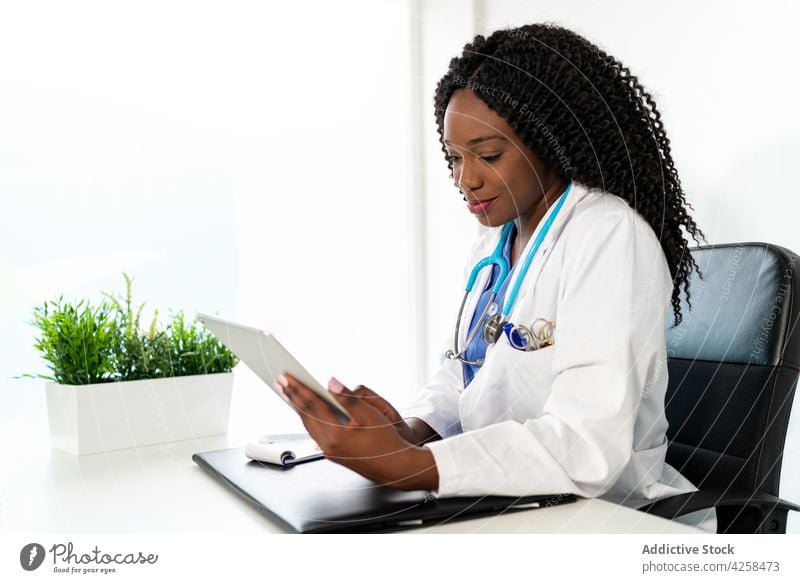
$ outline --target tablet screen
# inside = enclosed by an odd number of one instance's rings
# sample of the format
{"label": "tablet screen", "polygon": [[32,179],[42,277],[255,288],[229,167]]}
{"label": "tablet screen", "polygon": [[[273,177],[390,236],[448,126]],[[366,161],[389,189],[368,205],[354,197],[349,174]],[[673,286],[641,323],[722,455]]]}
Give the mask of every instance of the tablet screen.
{"label": "tablet screen", "polygon": [[346,411],[321,383],[314,379],[289,351],[284,348],[272,334],[259,329],[242,325],[204,314],[198,314],[198,319],[229,349],[289,405],[294,409],[294,405],[274,388],[278,375],[285,371],[310,388],[329,404],[342,424],[347,424],[349,417]]}

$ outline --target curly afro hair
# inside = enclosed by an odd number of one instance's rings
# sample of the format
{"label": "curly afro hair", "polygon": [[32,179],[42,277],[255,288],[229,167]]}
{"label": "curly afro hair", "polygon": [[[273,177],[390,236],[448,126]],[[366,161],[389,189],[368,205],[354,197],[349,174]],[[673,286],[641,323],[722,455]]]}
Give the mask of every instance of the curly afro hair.
{"label": "curly afro hair", "polygon": [[435,114],[440,143],[452,175],[452,164],[444,144],[443,129],[445,111],[454,90],[469,87],[487,106],[505,119],[524,143],[563,178],[619,196],[645,218],[659,238],[673,279],[672,303],[676,326],[681,323],[680,288],[682,284],[691,308],[688,280],[693,267],[703,276],[688,249],[681,226],[698,242],[705,237],[686,210],[687,204],[671,154],[670,145],[654,100],[634,75],[615,58],[574,32],[552,24],[533,24],[511,29],[499,29],[487,37],[478,35],[464,47],[461,55],[451,59],[448,71],[437,84],[434,98]]}

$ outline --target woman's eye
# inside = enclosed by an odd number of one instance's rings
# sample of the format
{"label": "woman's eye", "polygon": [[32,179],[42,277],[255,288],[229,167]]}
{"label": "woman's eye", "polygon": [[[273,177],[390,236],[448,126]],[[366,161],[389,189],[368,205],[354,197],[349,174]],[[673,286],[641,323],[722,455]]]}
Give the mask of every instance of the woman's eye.
{"label": "woman's eye", "polygon": [[[479,156],[480,160],[490,163],[497,161],[501,156],[501,154],[495,154],[497,155],[483,156]],[[446,162],[453,163],[461,159],[459,156],[454,156],[446,156]]]}

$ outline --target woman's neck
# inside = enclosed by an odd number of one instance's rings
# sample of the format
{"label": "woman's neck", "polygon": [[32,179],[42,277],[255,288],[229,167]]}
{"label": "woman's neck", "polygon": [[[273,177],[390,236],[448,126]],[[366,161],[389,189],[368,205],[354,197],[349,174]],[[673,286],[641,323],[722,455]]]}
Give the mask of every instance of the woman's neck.
{"label": "woman's neck", "polygon": [[565,190],[568,182],[560,178],[556,178],[551,184],[544,194],[544,195],[528,213],[521,215],[515,220],[516,228],[516,235],[513,240],[510,255],[512,268],[519,258],[536,229],[548,210]]}

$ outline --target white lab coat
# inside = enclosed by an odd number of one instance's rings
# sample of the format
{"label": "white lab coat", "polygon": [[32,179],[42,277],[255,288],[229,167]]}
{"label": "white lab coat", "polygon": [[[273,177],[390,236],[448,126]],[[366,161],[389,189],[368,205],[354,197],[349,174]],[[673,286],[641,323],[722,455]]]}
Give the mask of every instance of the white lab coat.
{"label": "white lab coat", "polygon": [[[422,419],[444,439],[426,444],[436,461],[440,485],[434,497],[571,493],[584,497],[598,497],[635,508],[662,497],[697,490],[693,484],[665,462],[667,421],[663,412],[667,383],[665,318],[672,319],[671,296],[673,285],[666,259],[653,229],[622,198],[574,184],[530,266],[510,315],[511,322],[529,325],[539,316],[555,321],[554,345],[531,352],[513,350],[504,335],[487,349],[485,361],[465,391],[461,362],[447,359],[401,415]],[[477,261],[491,254],[500,239],[501,227],[489,229],[477,239],[464,270],[464,282]],[[491,275],[489,267],[483,269],[464,308],[458,347],[462,349],[481,290],[485,290]],[[717,516],[714,511],[693,513],[678,520],[715,532]],[[546,218],[554,210],[552,205],[520,256],[523,262]],[[517,268],[507,290],[509,294],[522,270]],[[452,333],[442,350],[452,347]]]}

